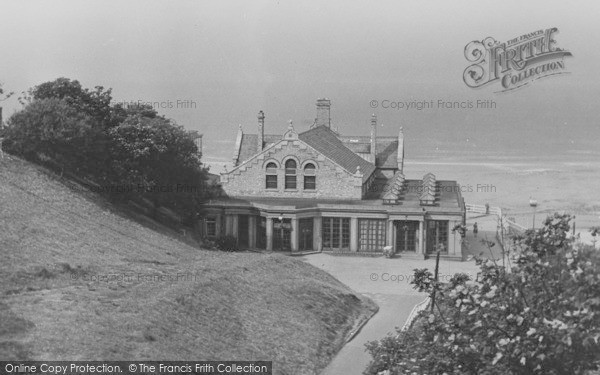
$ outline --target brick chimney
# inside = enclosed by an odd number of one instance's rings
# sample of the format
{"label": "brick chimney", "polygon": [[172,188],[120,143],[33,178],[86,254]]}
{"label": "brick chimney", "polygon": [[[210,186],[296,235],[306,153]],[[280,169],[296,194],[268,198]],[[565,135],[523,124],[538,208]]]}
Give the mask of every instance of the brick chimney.
{"label": "brick chimney", "polygon": [[404,138],[403,127],[401,126],[399,130],[398,140],[397,157],[397,163],[398,169],[400,173],[403,173],[404,151]]}
{"label": "brick chimney", "polygon": [[264,142],[264,122],[265,116],[263,111],[261,109],[258,114],[258,124],[257,145],[257,152],[258,152],[262,151]]}
{"label": "brick chimney", "polygon": [[377,135],[377,118],[375,114],[373,114],[371,118],[371,126],[370,145],[370,149],[371,161],[372,161],[374,165],[376,165],[376,161],[377,149],[376,145]]}
{"label": "brick chimney", "polygon": [[324,125],[330,128],[331,124],[330,112],[331,102],[329,99],[325,98],[318,99],[316,104],[317,106],[317,116],[315,122],[315,126],[319,126]]}

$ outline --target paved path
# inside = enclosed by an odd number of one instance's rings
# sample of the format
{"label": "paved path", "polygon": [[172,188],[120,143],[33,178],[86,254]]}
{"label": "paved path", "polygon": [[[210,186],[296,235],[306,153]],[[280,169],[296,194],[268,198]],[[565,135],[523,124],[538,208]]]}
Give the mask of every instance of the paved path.
{"label": "paved path", "polygon": [[[395,332],[395,327],[401,327],[405,322],[410,312],[415,305],[425,299],[425,295],[414,290],[410,282],[414,268],[428,268],[433,272],[435,265],[435,259],[423,260],[404,259],[398,258],[389,259],[382,257],[373,258],[334,256],[320,253],[307,256],[303,259],[313,265],[326,271],[357,292],[366,295],[378,304],[380,310],[361,330],[353,340],[343,347],[322,374],[327,375],[348,375],[361,374],[371,360],[370,356],[365,350],[365,343],[383,338],[386,334]],[[440,263],[440,279],[447,278],[457,272],[465,272],[475,278],[477,268],[473,262],[442,261]]]}
{"label": "paved path", "polygon": [[[467,217],[467,225],[468,231],[465,239],[468,243],[467,248],[467,254],[475,256],[481,255],[486,258],[494,257],[494,259],[502,259],[502,249],[496,238],[498,220],[496,215],[482,215],[469,213]],[[474,235],[473,230],[473,224],[477,223],[479,231],[476,238]],[[486,240],[495,244],[490,248],[481,240]]]}

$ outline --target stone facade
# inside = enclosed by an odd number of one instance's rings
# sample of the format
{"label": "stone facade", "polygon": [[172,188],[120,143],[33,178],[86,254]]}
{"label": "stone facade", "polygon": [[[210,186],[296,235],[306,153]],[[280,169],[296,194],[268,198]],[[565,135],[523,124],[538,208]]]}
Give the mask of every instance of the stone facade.
{"label": "stone facade", "polygon": [[[340,199],[361,199],[363,190],[362,174],[348,172],[325,157],[300,140],[283,140],[239,166],[228,174],[223,176],[221,181],[223,189],[229,196],[240,197],[293,198]],[[290,159],[295,160],[298,167],[296,175],[297,189],[285,189],[285,162]],[[304,189],[303,183],[305,167],[309,162],[316,167],[315,172],[316,189]],[[277,189],[270,189],[266,188],[266,165],[272,162],[277,165]]]}
{"label": "stone facade", "polygon": [[[343,136],[332,130],[328,99],[319,99],[317,103],[317,118],[309,130],[297,135],[290,121],[287,132],[281,136],[264,134],[264,112],[258,114],[258,132],[256,136],[244,134],[240,127],[235,144],[234,169],[221,175],[221,184],[228,197],[210,201],[204,206],[199,227],[206,237],[213,238],[224,235],[235,236],[241,248],[296,252],[313,251],[325,251],[355,253],[381,253],[385,247],[402,256],[422,258],[439,250],[443,257],[462,259],[462,240],[452,228],[465,221],[465,208],[458,184],[454,181],[437,181],[433,175],[427,174],[421,179],[406,179],[403,174],[404,156],[404,135],[401,127],[397,138],[377,137],[377,117],[371,116],[371,134],[367,136]],[[286,168],[286,163],[292,159],[296,168]],[[393,195],[381,187],[392,187],[396,189]],[[422,198],[426,189],[427,199]],[[306,169],[309,164],[315,167]]]}

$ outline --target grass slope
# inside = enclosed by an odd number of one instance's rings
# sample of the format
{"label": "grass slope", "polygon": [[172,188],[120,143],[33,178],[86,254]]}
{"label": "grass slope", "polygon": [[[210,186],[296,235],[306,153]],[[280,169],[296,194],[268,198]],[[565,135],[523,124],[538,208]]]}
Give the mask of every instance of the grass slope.
{"label": "grass slope", "polygon": [[356,322],[373,312],[375,307],[371,301],[358,296],[331,276],[297,259],[275,254],[227,253],[201,250],[183,242],[163,228],[162,233],[130,220],[93,194],[75,191],[41,168],[11,156],[0,161],[0,360],[273,360],[276,374],[317,374],[343,344],[345,337]]}

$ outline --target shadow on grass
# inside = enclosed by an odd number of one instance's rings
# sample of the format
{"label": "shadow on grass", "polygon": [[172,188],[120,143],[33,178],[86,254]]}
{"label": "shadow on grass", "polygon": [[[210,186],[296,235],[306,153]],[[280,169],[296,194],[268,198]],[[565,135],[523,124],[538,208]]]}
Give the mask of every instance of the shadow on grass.
{"label": "shadow on grass", "polygon": [[30,360],[30,354],[28,350],[19,340],[23,335],[36,326],[31,322],[18,316],[5,304],[0,302],[0,357],[4,360],[20,360],[18,361]]}

